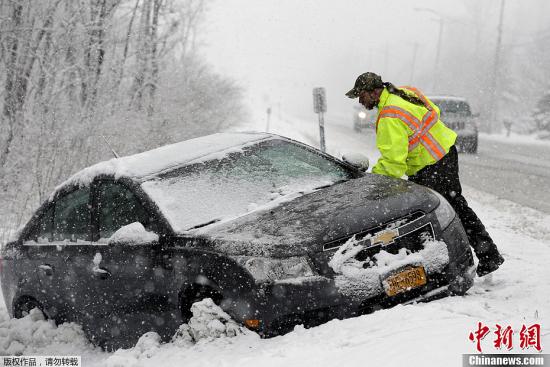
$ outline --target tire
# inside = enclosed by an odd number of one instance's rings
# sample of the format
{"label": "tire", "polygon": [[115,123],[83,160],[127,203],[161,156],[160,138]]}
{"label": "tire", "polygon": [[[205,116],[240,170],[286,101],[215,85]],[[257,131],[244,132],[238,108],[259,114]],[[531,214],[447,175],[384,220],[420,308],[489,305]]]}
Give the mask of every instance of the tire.
{"label": "tire", "polygon": [[43,310],[43,306],[35,299],[31,297],[26,297],[26,296],[19,299],[16,303],[14,307],[14,317],[18,319],[22,318],[28,315],[32,309],[37,308],[43,313],[46,318],[47,318]]}
{"label": "tire", "polygon": [[198,302],[206,298],[211,298],[216,305],[220,305],[223,298],[222,294],[215,290],[210,287],[202,285],[192,285],[188,290],[184,291],[180,297],[180,307],[182,318],[184,323],[187,323],[192,316],[191,307],[193,303]]}
{"label": "tire", "polygon": [[476,137],[472,139],[470,144],[468,152],[472,154],[476,154],[478,149],[478,138],[476,135]]}

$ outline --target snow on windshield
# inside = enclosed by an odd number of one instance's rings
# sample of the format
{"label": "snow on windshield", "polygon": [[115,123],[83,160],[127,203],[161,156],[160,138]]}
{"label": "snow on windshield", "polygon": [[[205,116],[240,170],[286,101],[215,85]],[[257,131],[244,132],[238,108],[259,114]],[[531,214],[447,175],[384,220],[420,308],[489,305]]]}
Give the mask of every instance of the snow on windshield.
{"label": "snow on windshield", "polygon": [[151,197],[165,215],[175,231],[181,233],[194,227],[202,226],[210,222],[234,218],[280,201],[287,196],[310,191],[321,186],[328,185],[339,180],[351,178],[351,173],[336,163],[298,145],[280,140],[272,140],[251,147],[240,153],[235,153],[224,159],[210,161],[185,167],[153,180],[144,182],[141,186]]}
{"label": "snow on windshield", "polygon": [[82,187],[89,186],[93,179],[101,175],[111,175],[116,178],[125,177],[141,178],[156,174],[190,162],[195,162],[222,157],[230,152],[239,151],[245,146],[259,140],[268,139],[269,135],[261,133],[218,133],[210,135],[187,140],[128,156],[113,159],[95,164],[76,173],[56,188],[49,199],[53,201],[54,195],[64,187],[72,185]]}

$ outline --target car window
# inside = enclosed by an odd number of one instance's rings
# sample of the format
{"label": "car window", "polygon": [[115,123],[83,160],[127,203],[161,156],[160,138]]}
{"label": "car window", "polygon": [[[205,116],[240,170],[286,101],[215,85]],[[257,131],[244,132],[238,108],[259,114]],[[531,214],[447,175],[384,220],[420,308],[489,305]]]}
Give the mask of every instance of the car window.
{"label": "car window", "polygon": [[28,241],[34,241],[38,243],[46,243],[52,241],[53,237],[53,222],[54,206],[52,205],[44,212],[40,216],[35,222],[35,224],[33,228],[25,240]]}
{"label": "car window", "polygon": [[98,204],[100,238],[106,239],[122,227],[135,222],[139,222],[147,228],[150,228],[148,214],[132,191],[123,185],[112,182],[102,182],[99,188],[97,206]]}
{"label": "car window", "polygon": [[201,163],[190,165],[163,175],[159,178],[144,182],[141,186],[163,212],[176,232],[181,232],[211,221],[238,216],[257,209],[282,202],[288,198],[327,186],[339,181],[353,178],[356,173],[333,160],[299,145],[281,140],[272,140],[244,148],[239,152],[229,154],[220,159],[215,159]]}
{"label": "car window", "polygon": [[469,116],[471,115],[471,111],[469,106],[466,102],[458,100],[432,100],[440,109],[442,116],[446,114],[452,114]]}
{"label": "car window", "polygon": [[90,241],[90,226],[91,212],[89,202],[89,188],[84,188],[72,192],[58,199],[55,204],[53,238],[56,241],[74,241],[81,240]]}

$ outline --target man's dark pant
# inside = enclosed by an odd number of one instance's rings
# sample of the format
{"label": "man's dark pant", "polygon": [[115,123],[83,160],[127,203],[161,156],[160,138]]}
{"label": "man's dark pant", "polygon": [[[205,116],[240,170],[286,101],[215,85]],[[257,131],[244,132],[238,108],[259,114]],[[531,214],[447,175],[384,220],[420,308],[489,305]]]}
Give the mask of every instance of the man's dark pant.
{"label": "man's dark pant", "polygon": [[456,212],[462,223],[472,247],[478,258],[498,256],[498,251],[493,241],[480,220],[473,210],[468,205],[467,201],[462,195],[462,190],[459,178],[459,174],[458,155],[455,146],[452,146],[447,154],[440,160],[434,164],[426,167],[421,170],[414,175],[409,177],[409,181],[428,187],[436,191],[446,198]]}

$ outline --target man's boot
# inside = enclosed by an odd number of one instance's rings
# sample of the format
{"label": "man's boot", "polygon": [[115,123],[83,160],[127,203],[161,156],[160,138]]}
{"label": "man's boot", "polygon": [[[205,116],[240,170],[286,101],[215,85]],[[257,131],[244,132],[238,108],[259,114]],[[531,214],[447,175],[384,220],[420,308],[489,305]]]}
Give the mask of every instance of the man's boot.
{"label": "man's boot", "polygon": [[484,240],[486,241],[479,241],[474,249],[479,261],[476,272],[479,277],[486,275],[498,269],[503,262],[504,262],[504,258],[500,254],[494,242]]}

